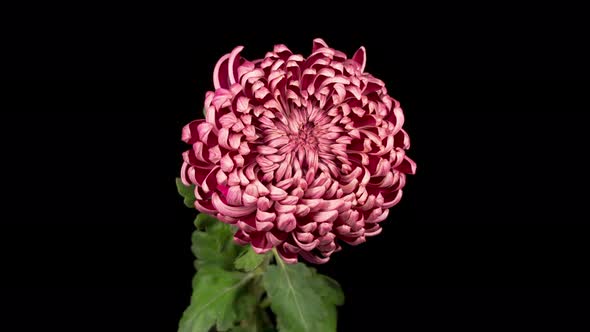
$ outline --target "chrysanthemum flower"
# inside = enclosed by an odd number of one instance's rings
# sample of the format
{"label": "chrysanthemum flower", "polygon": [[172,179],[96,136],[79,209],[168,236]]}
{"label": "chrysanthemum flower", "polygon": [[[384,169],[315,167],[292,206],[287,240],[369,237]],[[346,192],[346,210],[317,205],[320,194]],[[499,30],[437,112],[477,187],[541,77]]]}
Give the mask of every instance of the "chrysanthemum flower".
{"label": "chrysanthemum flower", "polygon": [[341,241],[354,246],[381,232],[380,222],[388,216],[389,209],[400,201],[407,174],[414,174],[417,165],[405,154],[410,145],[408,134],[402,129],[404,116],[398,101],[389,96],[382,81],[365,72],[366,54],[362,46],[350,59],[343,53],[327,46],[323,40],[315,39],[310,57],[294,54],[285,45],[278,45],[262,59],[250,61],[240,57],[242,46],[223,56],[215,66],[213,78],[215,92],[206,92],[205,105],[206,119],[193,121],[184,127],[181,138],[193,148],[185,152],[181,176],[184,184],[195,184],[196,208],[238,228],[234,240],[242,244],[250,243],[256,252],[263,253],[275,247],[282,258],[289,263],[296,263],[299,255],[312,263],[326,263],[332,253],[340,250]]}

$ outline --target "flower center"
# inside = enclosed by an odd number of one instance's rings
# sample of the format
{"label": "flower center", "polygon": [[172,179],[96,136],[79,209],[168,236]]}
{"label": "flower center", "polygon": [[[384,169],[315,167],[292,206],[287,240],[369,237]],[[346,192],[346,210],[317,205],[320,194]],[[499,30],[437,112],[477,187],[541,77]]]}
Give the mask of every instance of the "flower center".
{"label": "flower center", "polygon": [[292,143],[296,144],[299,147],[316,149],[318,142],[314,128],[313,124],[308,123],[300,126],[296,131],[288,133],[288,136]]}

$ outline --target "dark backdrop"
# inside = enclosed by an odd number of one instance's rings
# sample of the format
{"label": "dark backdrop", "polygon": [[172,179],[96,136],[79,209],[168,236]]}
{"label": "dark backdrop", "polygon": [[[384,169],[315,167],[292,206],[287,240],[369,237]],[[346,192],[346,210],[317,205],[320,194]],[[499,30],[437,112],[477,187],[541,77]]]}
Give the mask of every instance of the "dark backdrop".
{"label": "dark backdrop", "polygon": [[26,330],[93,331],[174,331],[190,296],[190,282],[193,274],[190,238],[195,211],[185,208],[173,185],[181,164],[181,152],[187,148],[180,140],[181,126],[200,115],[204,92],[212,88],[211,76],[216,59],[239,44],[245,44],[245,57],[260,57],[276,43],[285,43],[296,53],[309,54],[312,38],[323,37],[328,44],[351,55],[361,44],[368,50],[367,70],[385,81],[392,96],[401,101],[412,142],[410,154],[418,164],[418,175],[409,178],[403,201],[392,210],[381,235],[356,248],[347,247],[318,269],[341,282],[348,300],[339,312],[339,331],[520,330],[543,327],[562,330],[587,329],[589,230],[588,217],[583,208],[588,199],[585,160],[587,151],[588,67],[580,44],[579,21],[570,19],[556,30],[545,23],[552,13],[545,16],[531,15],[533,22],[503,16],[482,21],[477,16],[460,22],[440,18],[425,24],[412,21],[365,19],[347,26],[334,18],[324,27],[310,25],[281,29],[260,24],[249,26],[230,24],[224,30],[204,22],[140,15],[106,20],[82,16],[65,21],[55,20],[42,25],[15,23],[7,34],[2,78],[20,79],[1,83],[0,139],[2,160],[3,214],[0,226],[0,298],[4,307],[0,323]]}

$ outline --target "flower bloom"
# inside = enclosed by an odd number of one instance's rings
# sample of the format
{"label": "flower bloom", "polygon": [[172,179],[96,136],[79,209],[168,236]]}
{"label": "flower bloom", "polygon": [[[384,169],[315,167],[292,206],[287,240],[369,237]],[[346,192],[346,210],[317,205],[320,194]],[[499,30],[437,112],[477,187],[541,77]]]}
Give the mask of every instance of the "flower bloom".
{"label": "flower bloom", "polygon": [[407,174],[415,174],[416,164],[405,154],[410,145],[408,134],[402,128],[404,116],[398,101],[389,96],[382,81],[365,72],[366,54],[362,46],[350,60],[344,53],[328,47],[322,39],[315,39],[310,57],[293,54],[285,45],[277,45],[261,59],[249,62],[240,56],[242,45],[223,56],[215,66],[213,78],[215,91],[205,93],[205,119],[196,120],[183,127],[182,139],[193,147],[183,154],[182,179],[186,185],[195,184],[196,208],[238,228],[234,238],[240,244],[250,243],[256,252],[263,253],[275,247],[286,263],[296,263],[299,255],[311,263],[326,263],[332,253],[341,249],[341,242],[356,245],[381,232],[380,222],[388,216],[389,209],[400,201]]}

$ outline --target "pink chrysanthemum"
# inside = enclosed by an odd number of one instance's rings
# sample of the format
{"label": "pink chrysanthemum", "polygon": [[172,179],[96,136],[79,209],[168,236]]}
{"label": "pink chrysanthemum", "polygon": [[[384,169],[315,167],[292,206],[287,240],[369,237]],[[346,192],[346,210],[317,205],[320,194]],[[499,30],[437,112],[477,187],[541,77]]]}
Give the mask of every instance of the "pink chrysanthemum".
{"label": "pink chrysanthemum", "polygon": [[409,137],[402,128],[404,117],[398,101],[389,96],[383,82],[364,71],[366,60],[365,48],[361,47],[350,60],[344,53],[328,47],[322,39],[315,39],[312,53],[308,58],[292,53],[285,45],[278,45],[262,59],[250,62],[240,57],[241,45],[221,58],[215,67],[213,79],[215,91],[206,93],[205,107],[206,119],[193,121],[183,128],[182,139],[193,147],[185,152],[181,174],[184,184],[195,184],[196,208],[238,228],[234,240],[242,244],[250,243],[256,252],[263,253],[275,247],[282,258],[289,263],[297,262],[298,255],[313,263],[326,263],[333,252],[340,250],[340,241],[356,246],[381,231],[380,222],[387,218],[390,208],[400,201],[407,174],[414,174],[416,165],[404,152],[410,147]]}

